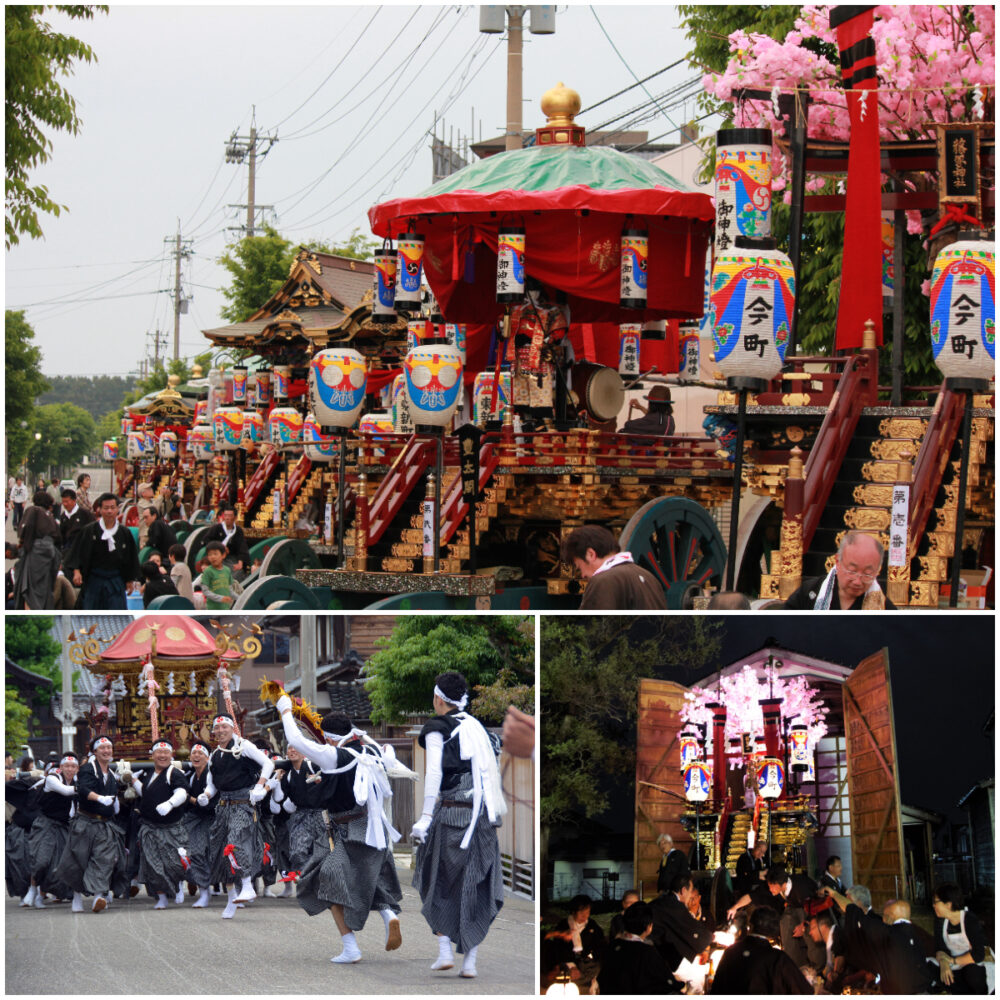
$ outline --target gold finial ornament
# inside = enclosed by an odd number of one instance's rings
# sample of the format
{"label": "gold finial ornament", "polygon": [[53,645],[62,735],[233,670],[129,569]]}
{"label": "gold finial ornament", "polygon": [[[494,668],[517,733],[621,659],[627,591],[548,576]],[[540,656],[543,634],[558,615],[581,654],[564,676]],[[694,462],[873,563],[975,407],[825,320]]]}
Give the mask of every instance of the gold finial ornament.
{"label": "gold finial ornament", "polygon": [[195,364],[192,368],[192,377],[198,379],[202,378],[203,374],[203,367],[199,364]]}
{"label": "gold finial ornament", "polygon": [[536,142],[538,146],[555,145],[566,145],[585,146],[585,129],[574,121],[575,116],[581,109],[581,99],[579,93],[560,82],[557,86],[546,92],[540,101],[541,109],[546,116],[546,125],[536,130]]}
{"label": "gold finial ornament", "polygon": [[170,374],[167,379],[168,385],[170,388],[174,389],[180,384],[181,380],[180,376],[176,374]]}

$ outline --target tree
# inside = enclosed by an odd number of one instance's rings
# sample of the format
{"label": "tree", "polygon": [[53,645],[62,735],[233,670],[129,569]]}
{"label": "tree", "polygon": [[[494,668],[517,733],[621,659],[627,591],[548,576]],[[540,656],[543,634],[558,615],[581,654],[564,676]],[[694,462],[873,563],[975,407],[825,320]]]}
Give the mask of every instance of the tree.
{"label": "tree", "polygon": [[49,468],[60,470],[74,467],[86,453],[93,451],[97,442],[97,432],[94,420],[88,412],[71,403],[43,405],[37,409],[35,415],[36,432],[41,437],[34,442],[28,454],[28,465],[33,473],[40,473]]}
{"label": "tree", "polygon": [[89,412],[94,419],[98,420],[112,408],[119,404],[125,393],[131,390],[135,384],[135,379],[127,377],[102,375],[104,376],[47,376],[51,387],[37,399],[40,404],[72,402]]}
{"label": "tree", "polygon": [[477,695],[470,701],[469,710],[487,724],[500,724],[507,706],[511,702],[528,711],[533,711],[534,653],[532,619],[514,616],[456,616],[410,616],[399,619],[391,636],[379,641],[380,649],[367,661],[365,687],[371,702],[373,721],[401,722],[406,714],[430,714],[435,676],[450,670],[462,672]]}
{"label": "tree", "polygon": [[61,668],[59,662],[61,646],[51,635],[53,616],[6,615],[5,620],[5,655],[18,666],[49,678],[58,684],[61,679]]}
{"label": "tree", "polygon": [[46,10],[55,10],[72,19],[92,19],[96,10],[107,13],[107,6],[73,5],[5,5],[5,61],[6,75],[5,140],[6,175],[5,190],[5,242],[8,249],[25,233],[33,239],[43,236],[38,213],[59,214],[65,207],[53,201],[44,185],[31,186],[28,173],[49,160],[52,143],[45,130],[78,132],[81,124],[74,99],[56,78],[72,73],[76,61],[95,62],[92,47],[71,36],[56,32],[42,19]]}
{"label": "tree", "polygon": [[17,467],[26,456],[33,441],[35,402],[37,397],[49,387],[41,372],[41,351],[34,343],[34,330],[27,322],[23,311],[5,310],[5,428],[7,437],[8,459],[11,467]]}
{"label": "tree", "polygon": [[27,743],[30,735],[29,725],[32,718],[32,709],[20,701],[20,693],[15,687],[5,686],[5,729],[4,733],[5,753],[13,755],[18,760],[21,747]]}

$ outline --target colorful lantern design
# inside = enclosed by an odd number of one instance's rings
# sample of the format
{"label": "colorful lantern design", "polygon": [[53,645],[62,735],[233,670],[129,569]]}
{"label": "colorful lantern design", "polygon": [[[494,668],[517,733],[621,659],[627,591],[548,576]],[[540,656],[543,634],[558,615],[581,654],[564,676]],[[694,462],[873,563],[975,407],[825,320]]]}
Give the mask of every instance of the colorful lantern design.
{"label": "colorful lantern design", "polygon": [[245,408],[255,408],[257,405],[257,380],[256,375],[249,377],[247,381],[247,388]]}
{"label": "colorful lantern design", "polygon": [[698,734],[689,732],[682,732],[679,737],[680,757],[680,770],[683,772],[699,755]]}
{"label": "colorful lantern design", "polygon": [[630,376],[636,376],[640,374],[640,356],[641,324],[635,323],[626,323],[619,326],[620,333],[618,370],[621,375]]}
{"label": "colorful lantern design", "polygon": [[205,424],[195,425],[188,433],[187,440],[188,448],[196,461],[210,461],[214,454],[214,435],[212,426]]}
{"label": "colorful lantern design", "polygon": [[419,311],[421,304],[421,288],[422,260],[424,252],[424,236],[408,232],[398,236],[397,244],[399,264],[394,304],[396,309],[408,311]]}
{"label": "colorful lantern design", "polygon": [[196,401],[193,420],[193,425],[197,426],[208,422],[208,399]]}
{"label": "colorful lantern design", "polygon": [[291,367],[285,365],[277,366],[273,366],[273,393],[275,400],[287,400],[289,397],[289,393],[291,378]]}
{"label": "colorful lantern design", "polygon": [[758,772],[757,781],[758,793],[762,799],[778,799],[784,791],[785,779],[784,765],[778,758],[764,758],[761,762]]}
{"label": "colorful lantern design", "polygon": [[103,443],[103,457],[104,461],[115,461],[118,457],[118,442],[115,440],[105,440]]}
{"label": "colorful lantern design", "polygon": [[372,320],[380,324],[392,324],[396,318],[394,302],[397,280],[397,252],[384,246],[374,257]]}
{"label": "colorful lantern design", "polygon": [[754,747],[752,758],[755,766],[759,766],[767,755],[766,744],[765,738],[762,735],[754,737],[753,745]]}
{"label": "colorful lantern design", "polygon": [[445,324],[444,333],[448,343],[455,347],[460,351],[463,368],[465,367],[467,357],[466,346],[466,338],[467,328],[465,324]]}
{"label": "colorful lantern design", "polygon": [[128,460],[132,461],[140,459],[144,456],[146,448],[146,441],[144,432],[140,431],[131,431],[127,434],[126,455]]}
{"label": "colorful lantern design", "polygon": [[144,451],[147,456],[152,457],[157,454],[158,441],[156,433],[153,429],[145,430]]}
{"label": "colorful lantern design", "polygon": [[135,425],[133,419],[129,417],[123,417],[121,420],[121,433],[124,437],[134,430]]}
{"label": "colorful lantern design", "polygon": [[523,300],[525,288],[525,230],[523,226],[509,225],[501,225],[498,235],[497,280],[497,302],[503,304],[518,303]]}
{"label": "colorful lantern design", "polygon": [[[382,442],[386,439],[382,436],[393,432],[393,423],[391,414],[387,411],[374,411],[363,416],[359,423],[359,433],[371,435],[374,442]],[[380,458],[385,456],[384,448],[375,447],[373,451],[373,457]]]}
{"label": "colorful lantern design", "polygon": [[304,421],[303,430],[303,438],[304,452],[311,462],[330,462],[337,458],[338,441],[336,436],[323,436],[320,425],[313,414],[309,413]]}
{"label": "colorful lantern design", "polygon": [[212,423],[214,439],[214,450],[221,452],[235,451],[239,449],[242,436],[243,411],[235,407],[218,407],[214,413]]}
{"label": "colorful lantern design", "polygon": [[645,309],[647,304],[648,252],[648,231],[636,228],[626,228],[621,235],[620,304],[623,308]]}
{"label": "colorful lantern design", "polygon": [[160,435],[159,442],[159,457],[163,460],[172,460],[177,458],[178,454],[178,444],[177,435],[173,432],[169,431],[165,431]]}
{"label": "colorful lantern design", "polygon": [[786,350],[795,301],[795,276],[789,257],[777,250],[774,240],[750,240],[740,237],[733,251],[718,256],[714,267],[712,301],[715,359],[726,378],[740,377],[768,381],[780,372]]}
{"label": "colorful lantern design", "polygon": [[811,756],[808,740],[808,728],[800,723],[791,727],[789,733],[789,753],[791,769],[794,773],[808,772]]}
{"label": "colorful lantern design", "polygon": [[736,236],[769,237],[771,233],[771,178],[772,132],[767,129],[730,129],[718,131],[716,137],[717,151],[715,181],[716,201],[716,222],[715,251],[717,255],[728,252],[733,246]]}
{"label": "colorful lantern design", "polygon": [[256,405],[261,408],[266,408],[270,406],[271,400],[271,372],[269,368],[261,368],[256,374],[257,396],[256,401]]}
{"label": "colorful lantern design", "polygon": [[405,375],[401,373],[394,378],[391,391],[391,408],[393,428],[395,433],[410,434],[414,433],[414,424],[406,392]]}
{"label": "colorful lantern design", "polygon": [[265,429],[263,416],[255,410],[244,410],[242,424],[240,447],[249,452],[253,452],[265,439]]}
{"label": "colorful lantern design", "polygon": [[309,394],[312,411],[321,425],[345,427],[353,426],[364,403],[367,374],[365,360],[358,351],[348,348],[335,348],[318,352],[311,359],[309,373]]}
{"label": "colorful lantern design", "polygon": [[690,802],[703,802],[707,800],[711,791],[711,770],[705,761],[695,759],[684,770],[685,797]]}
{"label": "colorful lantern design", "polygon": [[959,241],[943,249],[935,259],[930,285],[931,342],[935,363],[946,378],[988,380],[993,377],[995,361],[995,251],[992,243],[969,233],[962,233]]}
{"label": "colorful lantern design", "polygon": [[679,329],[679,375],[689,379],[695,379],[699,378],[700,362],[700,324],[696,321],[681,322]]}
{"label": "colorful lantern design", "polygon": [[891,311],[893,299],[894,279],[894,264],[895,232],[893,213],[884,213],[881,217],[881,253],[882,275],[882,294],[884,311]]}
{"label": "colorful lantern design", "polygon": [[236,405],[245,405],[247,396],[247,367],[244,365],[236,365],[232,371],[232,402]]}
{"label": "colorful lantern design", "polygon": [[460,353],[456,347],[446,343],[437,343],[417,348],[408,353],[404,362],[407,395],[409,400],[411,414],[415,424],[445,426],[450,420],[458,402],[463,367]]}
{"label": "colorful lantern design", "polygon": [[279,450],[290,450],[302,445],[304,419],[301,413],[292,407],[278,407],[271,410],[268,420],[268,436],[271,444]]}
{"label": "colorful lantern design", "polygon": [[407,352],[420,345],[424,340],[429,339],[432,335],[430,323],[428,319],[421,317],[421,318],[410,320],[407,325]]}
{"label": "colorful lantern design", "polygon": [[[510,402],[512,392],[511,376],[509,372],[500,372],[499,377],[499,387],[494,395],[494,372],[480,372],[475,377],[473,388],[473,411],[475,423],[483,427],[489,420],[502,421]],[[493,402],[493,412],[490,411],[491,398]]]}

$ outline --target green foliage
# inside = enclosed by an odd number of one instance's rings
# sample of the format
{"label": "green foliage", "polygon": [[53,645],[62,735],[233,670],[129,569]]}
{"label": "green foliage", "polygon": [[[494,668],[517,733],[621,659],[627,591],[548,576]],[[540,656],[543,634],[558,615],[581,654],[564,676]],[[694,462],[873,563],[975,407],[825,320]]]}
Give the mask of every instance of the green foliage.
{"label": "green foliage", "polygon": [[61,646],[51,635],[53,616],[5,615],[5,655],[20,667],[50,678],[58,684],[61,680],[61,668],[59,664]]}
{"label": "green foliage", "polygon": [[51,467],[55,474],[60,470],[74,468],[84,455],[93,451],[97,443],[97,431],[95,422],[89,413],[72,403],[42,405],[35,412],[35,433],[40,434],[40,438],[32,443],[27,459],[29,468],[33,473],[40,473]]}
{"label": "green foliage", "polygon": [[380,650],[367,661],[365,687],[371,702],[373,721],[401,722],[407,714],[431,714],[435,676],[450,670],[461,672],[476,691],[476,697],[470,701],[469,710],[487,724],[499,724],[508,705],[512,702],[530,711],[533,705],[534,657],[533,620],[514,616],[414,616],[399,618],[392,636],[379,641]]}
{"label": "green foliage", "polygon": [[570,820],[575,815],[598,816],[607,809],[609,781],[630,785],[634,778],[634,734],[639,678],[656,676],[659,664],[683,663],[693,674],[711,664],[719,649],[718,624],[692,617],[655,618],[563,616],[549,616],[541,619],[541,824]]}
{"label": "green foliage", "polygon": [[120,403],[125,393],[133,389],[135,381],[132,377],[105,376],[46,376],[51,387],[37,399],[40,404],[72,402],[84,409],[97,421],[106,413]]}
{"label": "green foliage", "polygon": [[247,238],[229,246],[218,261],[233,275],[233,284],[221,290],[230,303],[221,310],[222,317],[233,323],[244,322],[262,307],[282,286],[287,279],[295,257],[303,249],[358,259],[369,259],[381,243],[355,229],[343,244],[330,244],[317,240],[295,244],[281,236],[273,227],[264,226],[264,235]]}
{"label": "green foliage", "polygon": [[5,5],[5,67],[6,71],[5,140],[6,179],[5,184],[5,242],[8,249],[25,234],[35,239],[43,236],[38,213],[59,214],[65,208],[54,201],[44,185],[30,185],[29,173],[49,160],[52,144],[46,130],[78,133],[81,124],[73,98],[58,80],[58,76],[72,74],[75,61],[92,62],[96,58],[90,46],[70,36],[56,32],[43,18],[47,10],[55,10],[72,19],[92,19],[96,10],[107,13],[107,6],[75,5]]}
{"label": "green foliage", "polygon": [[36,398],[49,387],[41,372],[41,351],[34,343],[34,330],[27,322],[23,311],[5,310],[5,430],[7,437],[8,457],[11,469],[18,466],[26,456],[33,441],[35,405]]}
{"label": "green foliage", "polygon": [[19,759],[21,745],[27,744],[30,734],[29,726],[32,716],[32,709],[21,702],[18,690],[6,685],[5,696],[5,729],[4,733],[5,753],[13,755],[15,760]]}

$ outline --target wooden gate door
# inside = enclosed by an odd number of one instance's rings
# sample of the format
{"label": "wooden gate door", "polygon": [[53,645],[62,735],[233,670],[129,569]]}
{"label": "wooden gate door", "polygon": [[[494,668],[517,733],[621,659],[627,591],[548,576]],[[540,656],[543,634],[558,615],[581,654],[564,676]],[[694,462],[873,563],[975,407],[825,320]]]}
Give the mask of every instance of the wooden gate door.
{"label": "wooden gate door", "polygon": [[656,880],[661,855],[655,840],[663,832],[671,835],[677,848],[686,852],[690,850],[694,839],[681,828],[680,819],[686,805],[680,766],[678,735],[682,727],[680,715],[686,689],[677,683],[652,679],[641,679],[639,689],[636,767],[636,799],[634,825],[634,876],[636,887],[642,886],[645,899],[656,896]]}
{"label": "wooden gate door", "polygon": [[906,885],[903,867],[900,797],[887,650],[883,649],[862,661],[846,680],[843,689],[854,881],[871,889],[873,908],[879,912],[886,901],[904,894]]}

